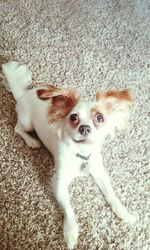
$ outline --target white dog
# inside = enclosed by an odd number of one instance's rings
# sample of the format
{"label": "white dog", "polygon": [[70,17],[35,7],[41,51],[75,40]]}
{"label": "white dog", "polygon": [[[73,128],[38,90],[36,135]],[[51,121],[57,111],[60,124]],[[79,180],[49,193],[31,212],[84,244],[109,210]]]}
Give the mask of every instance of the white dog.
{"label": "white dog", "polygon": [[35,148],[40,146],[40,142],[29,135],[28,132],[34,129],[37,133],[40,139],[48,149],[53,154],[56,167],[56,172],[52,179],[54,193],[64,213],[64,223],[63,230],[66,243],[69,249],[73,249],[77,243],[78,233],[78,225],[75,219],[75,215],[70,202],[68,188],[72,180],[77,176],[91,175],[105,196],[115,214],[127,223],[132,224],[136,221],[135,217],[129,213],[116,196],[110,183],[109,177],[105,171],[102,161],[101,153],[100,153],[103,141],[106,136],[113,133],[116,129],[121,129],[125,128],[129,120],[129,106],[133,100],[133,96],[130,90],[101,92],[97,92],[95,102],[88,101],[86,102],[80,101],[79,93],[73,89],[63,89],[52,86],[48,86],[41,88],[37,88],[29,90],[24,89],[32,82],[31,73],[25,65],[20,65],[16,62],[10,62],[2,66],[3,72],[7,80],[9,89],[11,90],[17,102],[16,106],[17,118],[17,123],[15,128],[15,132],[22,136],[29,147]]}

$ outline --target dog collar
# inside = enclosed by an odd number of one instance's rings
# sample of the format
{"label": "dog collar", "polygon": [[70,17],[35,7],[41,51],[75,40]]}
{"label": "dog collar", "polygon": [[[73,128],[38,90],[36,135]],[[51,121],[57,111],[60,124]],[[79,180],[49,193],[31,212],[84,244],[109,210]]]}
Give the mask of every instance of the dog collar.
{"label": "dog collar", "polygon": [[77,152],[76,157],[83,159],[81,160],[88,161],[89,159],[91,154],[88,155],[90,156],[84,156],[78,153]]}
{"label": "dog collar", "polygon": [[77,152],[76,157],[77,157],[85,161],[81,164],[81,169],[85,169],[88,165],[88,161],[89,159],[91,154],[87,155],[89,156],[84,156],[78,153]]}

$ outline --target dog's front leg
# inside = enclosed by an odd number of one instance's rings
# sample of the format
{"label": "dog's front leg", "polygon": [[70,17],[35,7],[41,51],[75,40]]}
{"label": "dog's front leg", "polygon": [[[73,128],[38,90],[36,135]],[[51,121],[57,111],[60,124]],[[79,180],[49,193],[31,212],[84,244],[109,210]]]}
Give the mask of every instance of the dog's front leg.
{"label": "dog's front leg", "polygon": [[101,190],[109,204],[111,205],[112,209],[117,216],[126,222],[130,224],[134,224],[136,220],[135,216],[131,215],[127,210],[124,205],[120,202],[113,189],[108,175],[105,170],[103,164],[101,157],[98,154],[94,159],[93,157],[93,162],[91,165],[90,172],[93,177],[94,180]]}
{"label": "dog's front leg", "polygon": [[67,246],[69,249],[73,249],[77,243],[78,233],[78,225],[75,219],[75,215],[72,207],[71,206],[68,188],[73,178],[73,176],[68,173],[63,172],[63,173],[58,171],[58,172],[55,173],[52,179],[52,183],[55,196],[63,211],[64,215],[64,221],[63,230],[64,236]]}

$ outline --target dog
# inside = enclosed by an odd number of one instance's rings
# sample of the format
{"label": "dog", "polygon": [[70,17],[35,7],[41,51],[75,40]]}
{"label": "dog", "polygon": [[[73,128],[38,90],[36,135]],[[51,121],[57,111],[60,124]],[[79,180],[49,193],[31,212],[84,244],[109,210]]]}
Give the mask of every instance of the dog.
{"label": "dog", "polygon": [[17,102],[16,106],[17,118],[17,123],[15,127],[15,132],[19,134],[25,141],[28,146],[32,148],[40,147],[40,142],[27,133],[32,130],[35,130],[38,136],[43,143],[54,156],[56,170],[52,178],[52,185],[55,196],[62,209],[64,215],[63,232],[68,249],[73,249],[77,243],[79,229],[76,221],[74,212],[70,202],[68,188],[73,179],[78,176],[84,176],[91,175],[96,183],[103,193],[115,214],[124,221],[130,224],[134,224],[136,220],[135,216],[130,214],[116,196],[102,162],[101,150],[104,139],[108,135],[113,135],[116,129],[125,129],[129,122],[129,107],[132,103],[134,98],[132,91],[128,88],[120,91],[116,90],[112,90],[104,92],[97,91],[95,101],[81,101],[79,92],[74,89],[64,89],[53,86],[47,86],[35,88],[28,90],[26,87],[30,85],[32,81],[32,76],[31,72],[26,65],[21,65],[17,62],[12,61],[2,65],[2,69],[7,81],[7,86],[13,94]]}

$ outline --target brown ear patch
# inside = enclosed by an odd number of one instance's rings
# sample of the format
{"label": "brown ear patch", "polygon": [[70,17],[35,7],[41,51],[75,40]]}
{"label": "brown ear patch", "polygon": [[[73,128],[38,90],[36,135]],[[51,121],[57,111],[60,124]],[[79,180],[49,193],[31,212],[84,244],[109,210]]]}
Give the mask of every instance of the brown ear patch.
{"label": "brown ear patch", "polygon": [[51,86],[46,89],[43,89],[37,90],[37,95],[39,99],[46,100],[50,99],[51,101],[51,103],[48,109],[49,122],[51,123],[58,122],[62,121],[71,111],[75,105],[79,102],[80,96],[77,90],[73,89],[63,89]]}
{"label": "brown ear patch", "polygon": [[62,94],[65,90],[62,89],[54,86],[49,85],[49,87],[48,85],[45,89],[41,89],[37,90],[37,95],[39,99],[43,100],[47,100],[53,97],[54,96],[56,96]]}
{"label": "brown ear patch", "polygon": [[102,112],[105,116],[105,120],[107,123],[110,129],[110,132],[113,129],[117,128],[119,130],[124,129],[128,126],[129,122],[129,107],[132,103],[134,99],[134,97],[132,91],[129,89],[125,89],[120,91],[115,90],[111,90],[106,92],[97,92],[96,96],[97,104]]}
{"label": "brown ear patch", "polygon": [[42,100],[46,100],[50,98],[47,96],[47,91],[44,90],[46,89],[39,89],[38,91],[37,89],[37,94],[38,98]]}
{"label": "brown ear patch", "polygon": [[96,96],[96,100],[99,101],[105,98],[107,99],[108,98],[114,98],[120,101],[125,101],[131,103],[133,102],[134,98],[133,92],[129,89],[125,89],[121,91],[112,90],[105,92],[97,92]]}

